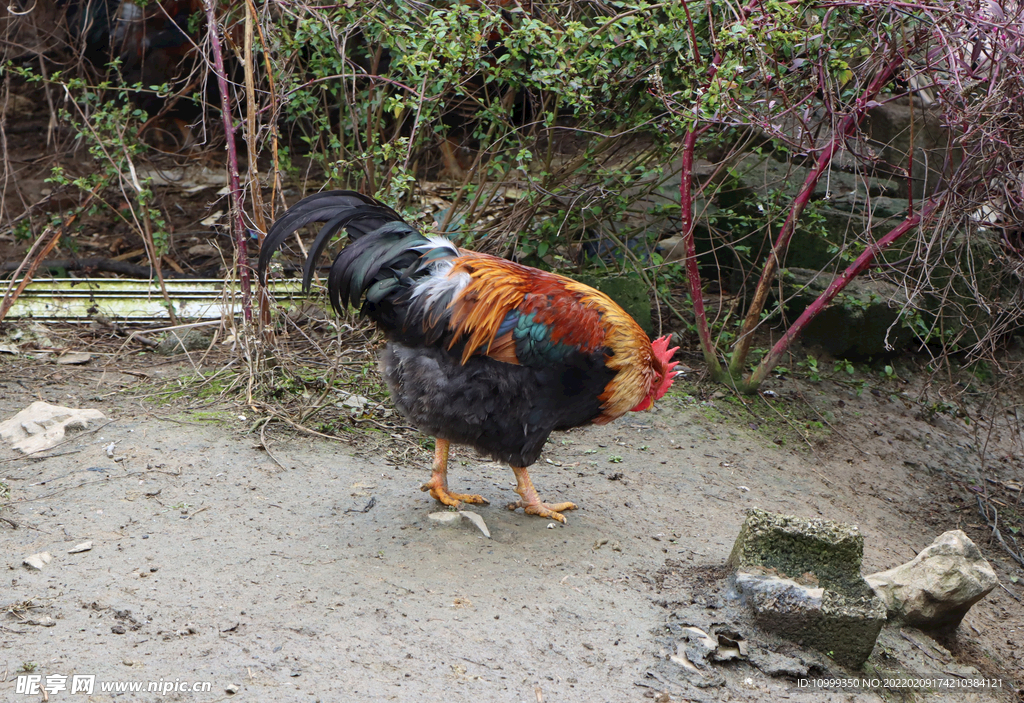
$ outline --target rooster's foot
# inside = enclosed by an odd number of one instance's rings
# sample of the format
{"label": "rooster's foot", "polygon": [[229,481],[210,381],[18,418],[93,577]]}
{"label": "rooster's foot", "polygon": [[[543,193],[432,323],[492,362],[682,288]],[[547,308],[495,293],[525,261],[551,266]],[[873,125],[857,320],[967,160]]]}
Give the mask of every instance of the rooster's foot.
{"label": "rooster's foot", "polygon": [[490,503],[480,495],[455,493],[449,492],[447,486],[433,478],[421,486],[421,491],[428,491],[432,497],[445,505],[457,508],[462,503],[485,505]]}
{"label": "rooster's foot", "polygon": [[554,504],[548,504],[541,501],[538,495],[526,468],[513,466],[512,469],[517,479],[517,486],[516,491],[522,499],[507,506],[512,511],[522,506],[525,513],[540,516],[547,519],[553,519],[566,524],[566,519],[560,512],[577,509],[576,505],[570,502],[565,502]]}
{"label": "rooster's foot", "polygon": [[574,503],[568,502],[564,502],[556,504],[549,504],[538,501],[534,503],[526,503],[522,500],[507,505],[508,509],[513,510],[522,507],[525,513],[539,516],[548,519],[553,519],[563,523],[567,522],[566,518],[562,515],[562,511],[573,510],[579,508]]}
{"label": "rooster's foot", "polygon": [[449,441],[438,437],[436,441],[434,462],[432,475],[430,480],[421,486],[421,491],[428,491],[432,497],[445,505],[457,508],[462,503],[485,505],[490,504],[482,496],[473,494],[461,494],[449,492],[447,484],[447,467],[449,456]]}

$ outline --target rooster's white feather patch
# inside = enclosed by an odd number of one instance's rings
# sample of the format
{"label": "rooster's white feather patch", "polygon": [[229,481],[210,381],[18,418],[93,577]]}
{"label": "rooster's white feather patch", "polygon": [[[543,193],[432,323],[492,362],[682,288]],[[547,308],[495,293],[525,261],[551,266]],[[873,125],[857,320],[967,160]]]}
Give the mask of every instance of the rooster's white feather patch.
{"label": "rooster's white feather patch", "polygon": [[452,273],[453,262],[449,260],[443,260],[433,264],[431,274],[418,280],[411,292],[411,297],[421,306],[425,308],[431,308],[439,298],[447,297],[448,300],[452,300],[472,281],[470,276],[467,272]]}
{"label": "rooster's white feather patch", "polygon": [[412,249],[425,252],[435,248],[446,248],[450,249],[453,255],[458,256],[458,248],[448,239],[439,235],[432,235],[426,237],[428,241],[426,244],[418,245]]}

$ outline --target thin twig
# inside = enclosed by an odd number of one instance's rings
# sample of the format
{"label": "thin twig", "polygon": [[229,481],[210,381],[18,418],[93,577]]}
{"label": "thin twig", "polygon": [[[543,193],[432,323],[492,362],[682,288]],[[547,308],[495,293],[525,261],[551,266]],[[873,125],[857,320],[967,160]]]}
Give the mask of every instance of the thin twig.
{"label": "thin twig", "polygon": [[15,529],[19,527],[24,527],[45,534],[51,534],[51,533],[29,524],[16,521],[6,516],[0,515],[0,520],[9,524]]}
{"label": "thin twig", "polygon": [[260,431],[261,443],[268,456],[283,470],[287,468],[279,461],[278,461],[271,451],[265,435],[265,428],[270,418],[269,417],[261,424]]}
{"label": "thin twig", "polygon": [[[257,107],[255,85],[255,69],[252,52],[254,35],[253,28],[256,17],[256,10],[252,0],[247,0],[246,4],[244,50],[243,60],[245,77],[246,109],[245,127],[246,131],[247,163],[249,174],[249,188],[253,206],[253,219],[256,226],[260,247],[268,229],[264,214],[264,205],[258,163]],[[266,286],[260,285],[258,297],[258,325],[261,334],[272,334],[270,324],[270,297]]]}
{"label": "thin twig", "polygon": [[993,517],[989,517],[988,512],[985,506],[981,495],[975,494],[980,512],[985,519],[986,523],[990,528],[994,537],[999,541],[1008,555],[1024,568],[1024,558],[1012,549],[1006,542],[998,528],[998,513],[995,507],[992,507]]}

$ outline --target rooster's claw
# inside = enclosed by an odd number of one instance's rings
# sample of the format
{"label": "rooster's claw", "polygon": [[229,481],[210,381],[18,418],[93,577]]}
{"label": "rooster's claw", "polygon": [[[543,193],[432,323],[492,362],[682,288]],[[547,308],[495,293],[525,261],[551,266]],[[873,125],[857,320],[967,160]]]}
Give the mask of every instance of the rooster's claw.
{"label": "rooster's claw", "polygon": [[564,524],[568,521],[560,512],[579,508],[572,502],[565,502],[552,505],[540,502],[528,504],[521,500],[514,503],[509,503],[506,507],[510,510],[515,510],[520,507],[524,509],[524,513],[533,515],[537,515],[543,518],[556,520]]}

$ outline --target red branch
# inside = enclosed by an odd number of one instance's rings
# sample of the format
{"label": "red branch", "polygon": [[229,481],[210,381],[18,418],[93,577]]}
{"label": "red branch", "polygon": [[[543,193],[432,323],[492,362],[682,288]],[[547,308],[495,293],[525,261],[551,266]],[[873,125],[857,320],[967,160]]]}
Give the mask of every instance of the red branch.
{"label": "red branch", "polygon": [[729,370],[735,377],[741,373],[753,338],[752,332],[760,321],[762,311],[781,259],[788,247],[802,211],[810,200],[820,178],[830,165],[834,156],[848,137],[853,133],[876,96],[893,78],[898,70],[904,63],[904,57],[897,55],[883,66],[875,75],[858,99],[854,107],[838,125],[830,142],[823,150],[794,201],[763,269],[752,301],[730,360]]}
{"label": "red branch", "polygon": [[904,221],[881,238],[869,245],[861,255],[841,274],[834,279],[828,287],[817,299],[813,301],[760,362],[745,385],[755,389],[777,363],[790,344],[818,314],[822,312],[829,304],[849,283],[852,279],[866,270],[876,256],[894,242],[906,234],[924,220],[928,219],[941,202],[941,196],[939,200],[928,199],[920,211],[909,216]]}
{"label": "red branch", "polygon": [[722,369],[712,340],[704,306],[702,286],[698,268],[694,233],[695,221],[693,216],[692,195],[692,178],[694,154],[698,131],[692,129],[685,134],[680,182],[682,236],[685,247],[685,265],[699,339],[705,360],[717,380],[721,375]]}
{"label": "red branch", "polygon": [[232,214],[231,221],[235,245],[244,319],[249,323],[252,317],[249,267],[247,253],[246,230],[243,219],[243,198],[240,182],[237,150],[235,140],[235,130],[232,119],[230,93],[225,71],[222,50],[214,7],[213,0],[204,0],[215,71],[221,99],[222,116],[227,144],[229,181],[232,198]]}

